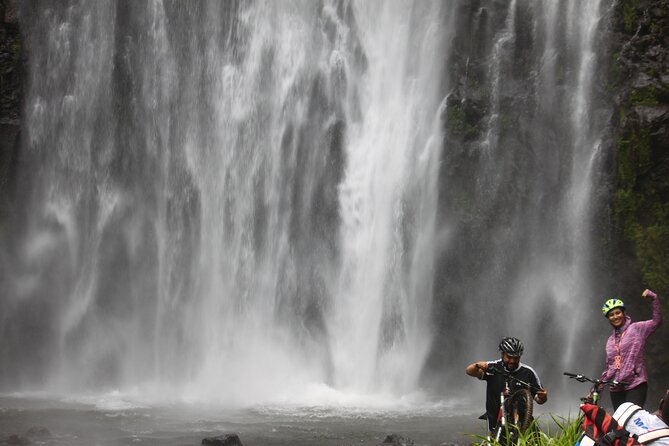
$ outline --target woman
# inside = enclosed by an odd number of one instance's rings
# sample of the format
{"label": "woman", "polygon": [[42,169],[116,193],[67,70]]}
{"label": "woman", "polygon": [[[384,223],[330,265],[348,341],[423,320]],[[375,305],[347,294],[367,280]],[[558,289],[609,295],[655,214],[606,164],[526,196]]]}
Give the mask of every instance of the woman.
{"label": "woman", "polygon": [[647,393],[647,372],[645,362],[645,343],[649,335],[655,331],[662,323],[661,306],[656,294],[646,288],[641,297],[650,299],[652,304],[652,320],[632,322],[630,317],[625,315],[625,305],[620,299],[610,299],[605,302],[602,308],[603,313],[613,328],[613,331],[606,343],[606,353],[607,359],[606,368],[599,379],[604,380],[613,380],[625,383],[626,384],[611,388],[611,400],[615,411],[621,403],[628,401],[643,407]]}

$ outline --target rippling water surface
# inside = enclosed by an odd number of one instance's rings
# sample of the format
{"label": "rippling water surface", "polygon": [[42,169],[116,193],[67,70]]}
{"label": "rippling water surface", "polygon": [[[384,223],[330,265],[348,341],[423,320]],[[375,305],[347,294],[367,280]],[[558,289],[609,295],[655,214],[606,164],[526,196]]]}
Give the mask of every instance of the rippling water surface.
{"label": "rippling water surface", "polygon": [[102,397],[69,399],[43,398],[20,396],[4,396],[0,398],[0,442],[12,435],[24,436],[31,427],[46,427],[51,437],[33,440],[56,445],[199,445],[203,438],[228,433],[237,433],[245,446],[266,445],[379,445],[387,434],[395,433],[413,439],[418,445],[437,445],[470,442],[466,432],[481,433],[483,426],[472,409],[454,407],[441,403],[421,407],[394,409],[364,409],[348,407],[322,406],[306,407],[268,406],[245,409],[227,409],[180,404],[151,407],[130,402],[113,393]]}

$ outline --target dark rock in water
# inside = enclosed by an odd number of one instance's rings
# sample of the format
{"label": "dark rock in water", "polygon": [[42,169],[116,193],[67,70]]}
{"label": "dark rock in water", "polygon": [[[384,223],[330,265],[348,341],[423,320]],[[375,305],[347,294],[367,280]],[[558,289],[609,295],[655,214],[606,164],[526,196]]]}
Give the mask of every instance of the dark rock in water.
{"label": "dark rock in water", "polygon": [[226,434],[218,436],[206,438],[202,440],[202,445],[215,446],[243,446],[241,441],[237,434]]}
{"label": "dark rock in water", "polygon": [[383,441],[382,445],[403,446],[414,446],[415,442],[411,439],[402,437],[401,435],[395,434],[389,434]]}
{"label": "dark rock in water", "polygon": [[4,443],[11,445],[27,445],[31,444],[31,443],[30,439],[17,435],[16,436],[15,434],[10,436],[6,439]]}
{"label": "dark rock in water", "polygon": [[31,426],[24,434],[24,436],[31,439],[37,439],[42,440],[51,438],[52,436],[50,432],[46,427],[40,426]]}

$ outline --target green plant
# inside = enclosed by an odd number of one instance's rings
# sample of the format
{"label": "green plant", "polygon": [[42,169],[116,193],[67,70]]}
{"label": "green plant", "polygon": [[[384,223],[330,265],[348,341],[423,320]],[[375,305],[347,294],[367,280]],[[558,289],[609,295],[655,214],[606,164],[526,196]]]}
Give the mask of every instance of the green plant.
{"label": "green plant", "polygon": [[637,15],[635,5],[635,0],[625,0],[623,4],[623,20],[624,28],[626,32],[630,33],[634,31],[634,26],[637,21]]}
{"label": "green plant", "polygon": [[618,171],[618,182],[614,197],[614,209],[617,220],[621,222],[625,238],[632,243],[635,255],[639,260],[644,282],[650,287],[661,290],[669,289],[669,266],[665,260],[669,254],[669,204],[663,201],[656,182],[649,179],[647,174],[653,166],[651,152],[650,131],[648,127],[632,129],[619,139],[616,149],[616,163]]}
{"label": "green plant", "polygon": [[9,48],[12,55],[12,57],[15,62],[19,60],[21,57],[22,48],[22,44],[20,38],[16,37],[11,43]]}
{"label": "green plant", "polygon": [[618,141],[615,154],[619,178],[619,184],[621,188],[625,190],[632,189],[636,184],[639,174],[647,171],[651,163],[650,158],[650,130],[646,128],[633,129],[626,137],[621,137]]}
{"label": "green plant", "polygon": [[657,94],[655,88],[651,86],[651,87],[642,88],[633,90],[630,95],[629,100],[631,105],[658,105],[659,102],[657,98]]}
{"label": "green plant", "polygon": [[552,415],[550,416],[558,429],[554,437],[551,437],[550,430],[546,434],[550,440],[549,443],[555,446],[571,446],[575,444],[583,432],[581,424],[583,418],[579,417],[575,419],[559,417]]}
{"label": "green plant", "polygon": [[[574,419],[555,416],[551,415],[555,427],[545,426],[545,432],[540,429],[536,419],[534,420],[528,429],[519,433],[518,438],[515,444],[519,446],[573,446],[581,435],[582,431],[580,418]],[[470,434],[466,434],[473,440],[471,445],[478,446],[507,446],[502,443],[489,439],[485,436]],[[510,425],[509,430],[514,428]]]}
{"label": "green plant", "polygon": [[452,105],[448,107],[447,116],[447,127],[453,137],[466,137],[471,138],[475,136],[478,131],[476,127],[468,123],[464,108],[460,105]]}

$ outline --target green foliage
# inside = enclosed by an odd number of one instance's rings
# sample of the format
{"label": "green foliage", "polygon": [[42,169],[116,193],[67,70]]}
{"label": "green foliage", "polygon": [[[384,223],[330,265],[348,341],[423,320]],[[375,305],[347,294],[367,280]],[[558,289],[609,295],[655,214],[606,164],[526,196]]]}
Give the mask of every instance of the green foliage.
{"label": "green foliage", "polygon": [[644,228],[638,225],[637,230],[634,234],[634,238],[636,249],[642,268],[644,282],[659,290],[665,290],[669,289],[669,269],[666,265],[666,259],[669,258],[669,221],[667,217],[669,206],[665,205],[662,213],[659,217],[657,223]]}
{"label": "green foliage", "polygon": [[501,129],[505,131],[514,130],[512,129],[517,128],[517,124],[515,120],[509,115],[505,114],[499,116],[499,124]]}
{"label": "green foliage", "polygon": [[622,225],[625,237],[632,242],[636,256],[640,261],[644,284],[661,292],[669,289],[669,263],[665,261],[669,256],[669,204],[663,202],[655,184],[645,175],[652,167],[650,140],[650,130],[646,128],[632,129],[627,136],[619,139],[616,150],[616,163],[618,171],[618,185],[614,197],[615,214]]}
{"label": "green foliage", "polygon": [[634,187],[638,176],[640,172],[645,172],[650,166],[650,130],[647,128],[635,129],[626,137],[621,137],[618,142],[616,152],[616,161],[619,178],[619,185],[622,189],[627,190]]}
{"label": "green foliage", "polygon": [[17,61],[20,59],[21,55],[22,47],[20,38],[16,38],[11,44],[10,49],[14,60]]}
{"label": "green foliage", "polygon": [[627,33],[633,32],[637,21],[636,4],[636,0],[623,0],[623,20],[624,28]]}
{"label": "green foliage", "polygon": [[652,22],[650,26],[651,33],[654,34],[659,34],[663,32],[663,28],[662,27],[659,23],[655,22]]}
{"label": "green foliage", "polygon": [[465,112],[461,105],[452,105],[448,107],[447,116],[447,128],[452,136],[458,138],[467,138],[475,136],[478,131],[476,127],[468,123]]}
{"label": "green foliage", "polygon": [[657,98],[657,94],[655,88],[651,86],[646,88],[636,89],[631,92],[629,99],[631,105],[658,105],[659,103]]}
{"label": "green foliage", "polygon": [[[548,426],[546,432],[542,432],[537,425],[535,420],[525,432],[521,432],[516,443],[519,446],[573,446],[576,442],[582,432],[580,418],[574,419],[551,416],[555,426],[554,427]],[[486,436],[468,434],[474,440],[471,445],[478,446],[506,446],[499,442],[492,440],[488,440]]]}
{"label": "green foliage", "polygon": [[580,417],[573,420],[569,418],[558,417],[551,415],[552,420],[558,428],[553,438],[551,435],[550,428],[546,434],[549,439],[549,443],[553,446],[572,446],[576,443],[583,431],[581,426],[582,418]]}

